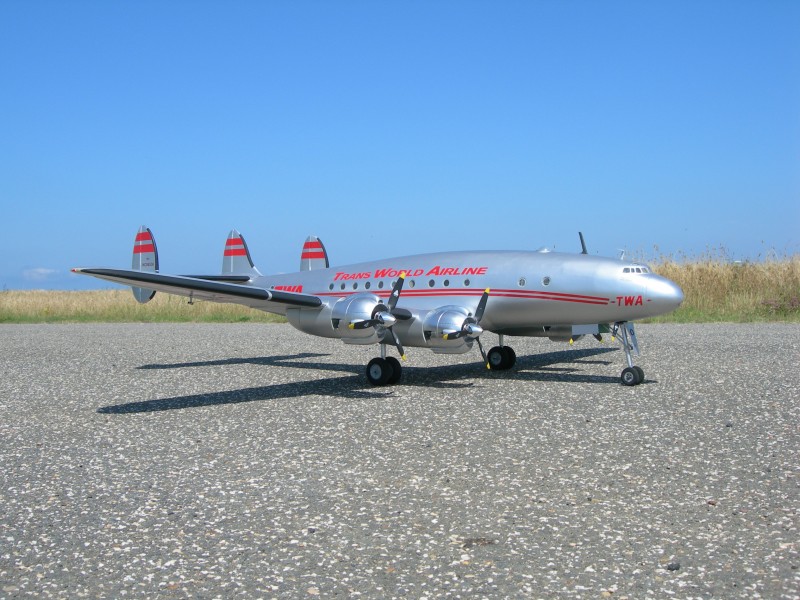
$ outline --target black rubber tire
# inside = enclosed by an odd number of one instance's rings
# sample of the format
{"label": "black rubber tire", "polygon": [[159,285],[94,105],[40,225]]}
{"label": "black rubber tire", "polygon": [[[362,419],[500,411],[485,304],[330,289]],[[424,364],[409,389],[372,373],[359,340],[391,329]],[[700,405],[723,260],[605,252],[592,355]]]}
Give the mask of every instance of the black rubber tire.
{"label": "black rubber tire", "polygon": [[387,384],[390,385],[396,384],[400,380],[402,373],[402,367],[400,362],[397,358],[393,357],[388,357],[384,360],[391,366],[392,370],[392,376],[388,379]]}
{"label": "black rubber tire", "polygon": [[381,386],[386,385],[393,375],[393,370],[391,364],[384,359],[379,357],[376,357],[369,362],[366,368],[366,376],[369,383],[374,386]]}
{"label": "black rubber tire", "polygon": [[487,354],[487,363],[489,364],[490,370],[497,370],[495,371],[503,370],[507,361],[507,355],[499,345],[495,347],[491,348]]}
{"label": "black rubber tire", "polygon": [[507,358],[506,363],[505,369],[512,369],[516,362],[516,354],[514,350],[509,346],[502,346],[503,350],[505,353]]}
{"label": "black rubber tire", "polygon": [[645,376],[644,372],[642,368],[638,366],[637,366],[632,367],[636,370],[639,377],[639,380],[637,385],[643,383],[645,380]]}
{"label": "black rubber tire", "polygon": [[621,381],[623,385],[628,386],[634,386],[640,384],[639,374],[635,368],[630,367],[626,367],[621,374]]}

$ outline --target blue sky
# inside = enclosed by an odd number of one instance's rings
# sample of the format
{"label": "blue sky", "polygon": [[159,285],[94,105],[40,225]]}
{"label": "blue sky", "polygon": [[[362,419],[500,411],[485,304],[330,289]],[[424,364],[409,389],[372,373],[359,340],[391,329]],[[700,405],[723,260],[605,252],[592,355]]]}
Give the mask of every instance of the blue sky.
{"label": "blue sky", "polygon": [[4,219],[0,285],[9,288],[102,288],[102,282],[68,273],[72,266],[128,267],[135,230],[143,223],[151,227],[159,245],[162,273],[219,272],[225,236],[234,226],[244,233],[257,265],[265,273],[297,270],[302,242],[311,233],[322,237],[334,265],[387,256],[453,249],[535,249],[545,245],[563,251],[579,251],[578,230],[585,232],[591,253],[614,256],[620,247],[649,257],[658,253],[695,255],[721,247],[735,260],[800,252],[800,2],[468,2],[10,2],[0,3],[0,202]]}

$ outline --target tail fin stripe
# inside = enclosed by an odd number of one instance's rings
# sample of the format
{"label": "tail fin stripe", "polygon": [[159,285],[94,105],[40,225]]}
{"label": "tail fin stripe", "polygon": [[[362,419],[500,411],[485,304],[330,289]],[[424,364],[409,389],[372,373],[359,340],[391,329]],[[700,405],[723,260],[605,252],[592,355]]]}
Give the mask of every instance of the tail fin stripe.
{"label": "tail fin stripe", "polygon": [[228,257],[229,256],[247,256],[247,252],[245,248],[232,248],[224,250],[224,256]]}
{"label": "tail fin stripe", "polygon": [[151,233],[148,231],[144,231],[146,232],[141,232],[136,234],[135,242],[139,242],[146,241],[151,242],[153,238],[152,237]]}
{"label": "tail fin stripe", "polygon": [[305,241],[303,248],[304,250],[311,249],[315,249],[322,250],[323,248],[322,243],[319,241],[307,241],[306,243]]}
{"label": "tail fin stripe", "polygon": [[303,252],[301,256],[301,260],[312,259],[325,259],[325,253],[321,251],[318,252]]}
{"label": "tail fin stripe", "polygon": [[155,252],[155,248],[154,244],[150,243],[148,244],[144,244],[134,245],[133,252],[134,254],[149,253]]}

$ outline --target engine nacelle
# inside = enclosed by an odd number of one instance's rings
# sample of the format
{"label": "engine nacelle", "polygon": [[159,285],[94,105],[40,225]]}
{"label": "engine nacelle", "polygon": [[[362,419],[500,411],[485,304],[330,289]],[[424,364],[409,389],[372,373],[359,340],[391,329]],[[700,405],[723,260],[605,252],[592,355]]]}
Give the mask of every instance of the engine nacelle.
{"label": "engine nacelle", "polygon": [[385,306],[377,295],[369,293],[360,293],[343,298],[335,303],[332,309],[331,320],[334,330],[343,342],[351,344],[371,344],[381,342],[386,334],[385,328],[379,327],[367,327],[363,329],[351,329],[349,324],[372,319],[378,310],[386,310]]}
{"label": "engine nacelle", "polygon": [[441,307],[428,313],[423,321],[423,331],[427,345],[436,353],[466,353],[472,348],[474,340],[467,336],[460,337],[456,339],[444,339],[445,335],[460,331],[470,314],[466,309],[460,306],[453,305]]}

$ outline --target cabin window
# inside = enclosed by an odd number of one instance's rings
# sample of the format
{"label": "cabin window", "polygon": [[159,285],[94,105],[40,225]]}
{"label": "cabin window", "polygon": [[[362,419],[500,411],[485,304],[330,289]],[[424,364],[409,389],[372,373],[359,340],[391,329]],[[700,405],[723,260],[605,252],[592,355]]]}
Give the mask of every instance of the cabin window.
{"label": "cabin window", "polygon": [[469,279],[465,279],[464,281],[464,285],[465,287],[469,287],[470,285],[470,281]]}
{"label": "cabin window", "polygon": [[445,280],[444,280],[443,284],[445,287],[449,287],[450,283],[448,279],[447,279]]}
{"label": "cabin window", "polygon": [[432,278],[428,283],[429,287],[434,287],[435,283],[435,282]]}
{"label": "cabin window", "polygon": [[630,273],[631,271],[631,269],[627,267],[623,269],[623,273]]}
{"label": "cabin window", "polygon": [[543,276],[542,283],[545,287],[546,286],[550,285],[551,281],[551,280],[550,276],[545,276],[544,278]]}
{"label": "cabin window", "polygon": [[410,288],[414,288],[415,286],[415,282],[414,280],[410,280],[409,283]]}
{"label": "cabin window", "polygon": [[378,288],[381,289],[384,287],[384,283],[383,281],[379,281],[378,284]]}
{"label": "cabin window", "polygon": [[345,288],[345,283],[342,283],[340,287],[341,290],[344,290]]}
{"label": "cabin window", "polygon": [[526,284],[526,280],[524,277],[520,277],[518,281],[518,286],[520,287],[524,287]]}
{"label": "cabin window", "polygon": [[358,284],[359,283],[355,282],[352,287],[354,290],[358,288]]}
{"label": "cabin window", "polygon": [[371,285],[371,284],[368,280],[365,284],[365,289],[370,289]]}
{"label": "cabin window", "polygon": [[333,291],[332,290],[334,289],[334,285],[332,282],[329,286],[329,290]]}

